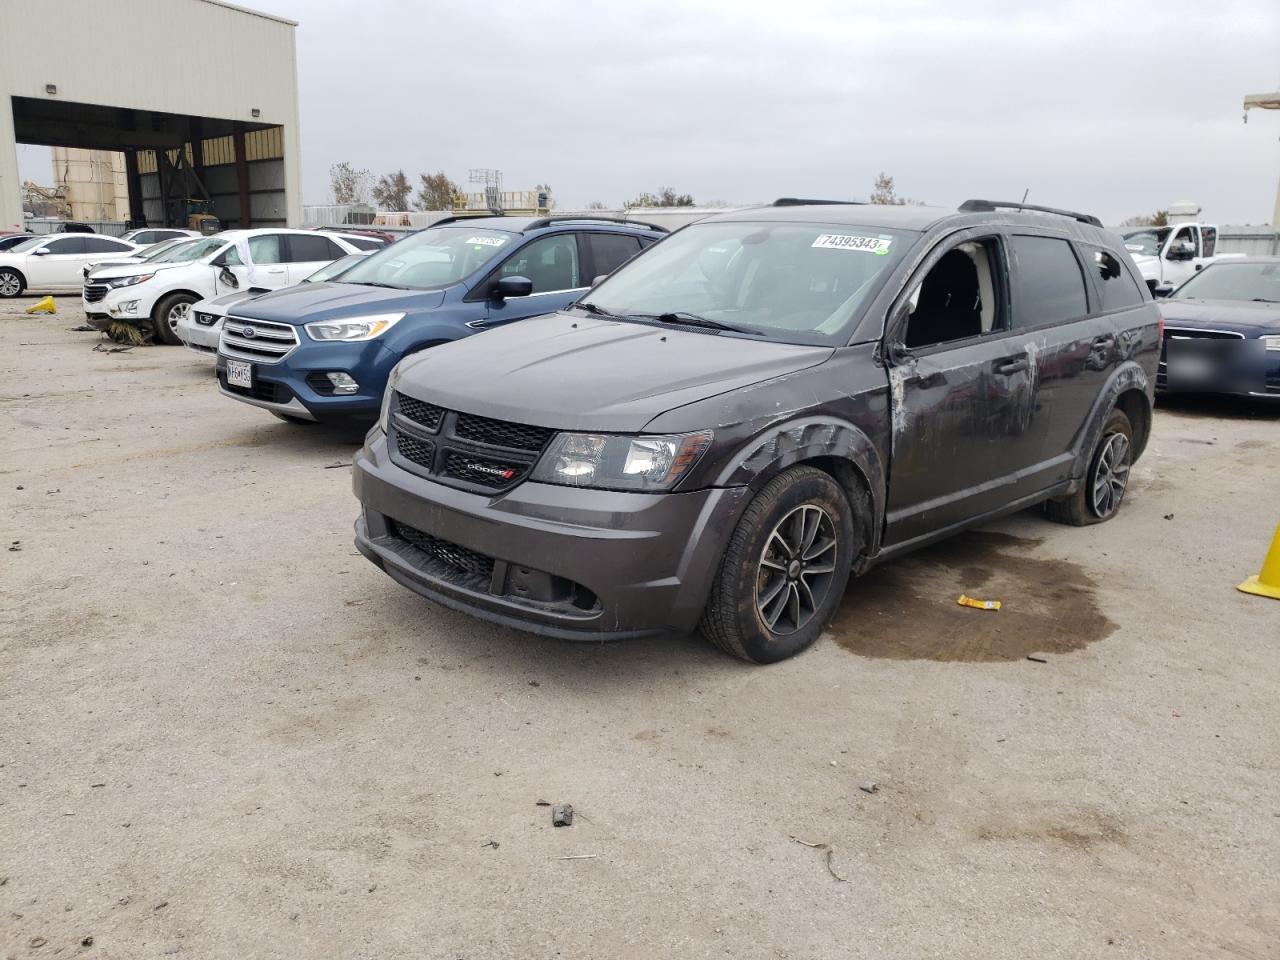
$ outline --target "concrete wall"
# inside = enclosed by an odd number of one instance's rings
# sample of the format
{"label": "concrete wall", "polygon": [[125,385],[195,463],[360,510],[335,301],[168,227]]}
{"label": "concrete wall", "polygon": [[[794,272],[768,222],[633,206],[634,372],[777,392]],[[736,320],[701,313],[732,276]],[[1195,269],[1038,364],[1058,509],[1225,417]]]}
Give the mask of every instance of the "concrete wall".
{"label": "concrete wall", "polygon": [[60,147],[54,147],[52,159],[52,183],[65,188],[65,195],[70,206],[70,219],[76,221],[101,220],[128,220],[129,212],[124,155],[117,152]]}
{"label": "concrete wall", "polygon": [[[212,0],[4,0],[0,44],[0,227],[21,222],[20,189],[10,96],[47,99],[282,126],[284,142],[283,183],[287,196],[285,217],[291,225],[302,222],[295,43],[295,23]],[[46,94],[46,84],[56,84],[57,94]]]}

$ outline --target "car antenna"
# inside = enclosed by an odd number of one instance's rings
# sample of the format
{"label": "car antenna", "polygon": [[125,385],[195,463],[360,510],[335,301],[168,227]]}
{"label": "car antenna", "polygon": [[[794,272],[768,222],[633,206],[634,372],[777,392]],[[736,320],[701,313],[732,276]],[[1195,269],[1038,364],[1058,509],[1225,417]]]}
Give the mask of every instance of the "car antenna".
{"label": "car antenna", "polygon": [[1021,201],[1022,204],[1025,204],[1029,193],[1029,186],[1024,190],[1024,194]]}

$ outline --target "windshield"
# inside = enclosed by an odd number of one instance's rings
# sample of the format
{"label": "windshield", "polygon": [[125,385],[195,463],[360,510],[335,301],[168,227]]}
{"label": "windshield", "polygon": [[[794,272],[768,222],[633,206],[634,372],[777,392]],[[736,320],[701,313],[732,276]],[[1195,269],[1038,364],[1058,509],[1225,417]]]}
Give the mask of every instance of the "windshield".
{"label": "windshield", "polygon": [[1127,249],[1134,254],[1152,256],[1159,256],[1160,251],[1172,228],[1168,227],[1148,228],[1122,234]]}
{"label": "windshield", "polygon": [[304,278],[302,282],[314,283],[334,280],[351,268],[356,263],[364,260],[367,256],[363,254],[350,254],[324,266]]}
{"label": "windshield", "polygon": [[35,237],[9,248],[7,252],[15,253],[24,252],[32,249],[47,238],[45,237]]}
{"label": "windshield", "polygon": [[1280,303],[1280,262],[1233,263],[1228,260],[1214,263],[1184,283],[1175,293],[1178,299],[1191,298],[1222,300],[1257,301]]}
{"label": "windshield", "polygon": [[175,250],[178,246],[194,242],[189,238],[182,239],[173,239],[159,243],[148,249],[143,253],[139,255],[139,259],[144,262],[151,262],[156,261],[165,255]]}
{"label": "windshield", "polygon": [[165,263],[182,263],[196,261],[221,250],[228,242],[224,239],[213,237],[183,241],[164,251],[150,262]]}
{"label": "windshield", "polygon": [[728,325],[743,333],[762,335],[792,343],[844,345],[860,310],[916,237],[911,233],[870,226],[760,222],[723,222],[690,225],[665,239],[614,274],[583,298],[593,306],[615,316],[658,318],[670,313]]}
{"label": "windshield", "polygon": [[447,227],[431,228],[405,238],[364,258],[341,277],[341,282],[426,290],[443,288],[458,282],[480,269],[518,241],[519,235],[475,226],[451,225]]}

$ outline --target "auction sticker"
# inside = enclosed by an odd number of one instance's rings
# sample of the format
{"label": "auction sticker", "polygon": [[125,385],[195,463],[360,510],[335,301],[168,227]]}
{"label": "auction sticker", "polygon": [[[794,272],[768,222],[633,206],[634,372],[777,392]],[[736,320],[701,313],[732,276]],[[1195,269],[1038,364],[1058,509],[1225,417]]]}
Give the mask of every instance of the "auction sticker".
{"label": "auction sticker", "polygon": [[819,235],[811,245],[814,248],[820,248],[839,249],[888,255],[892,241],[892,238],[851,235]]}
{"label": "auction sticker", "polygon": [[490,237],[470,237],[465,243],[472,244],[490,246],[501,246],[506,242],[506,238]]}

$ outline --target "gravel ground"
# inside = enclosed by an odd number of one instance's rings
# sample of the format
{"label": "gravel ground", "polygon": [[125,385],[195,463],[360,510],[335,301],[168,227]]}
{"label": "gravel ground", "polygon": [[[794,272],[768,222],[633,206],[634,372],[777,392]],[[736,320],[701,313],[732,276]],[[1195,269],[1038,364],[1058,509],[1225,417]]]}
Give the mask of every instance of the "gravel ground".
{"label": "gravel ground", "polygon": [[[0,305],[0,443],[0,584],[0,956],[375,958],[1141,958],[1280,957],[1280,603],[1239,594],[1234,584],[1259,569],[1280,505],[1280,414],[1203,401],[1163,409],[1120,516],[1094,529],[1061,528],[1027,512],[894,564],[854,584],[829,635],[802,657],[767,669],[738,664],[694,637],[601,646],[570,645],[496,628],[432,605],[397,586],[354,552],[348,464],[359,435],[288,425],[217,395],[208,364],[178,348],[101,353],[69,297],[56,317],[23,317],[27,299]],[[957,607],[960,591],[1004,600],[999,614]],[[575,805],[575,824],[556,830],[542,801]]]}

